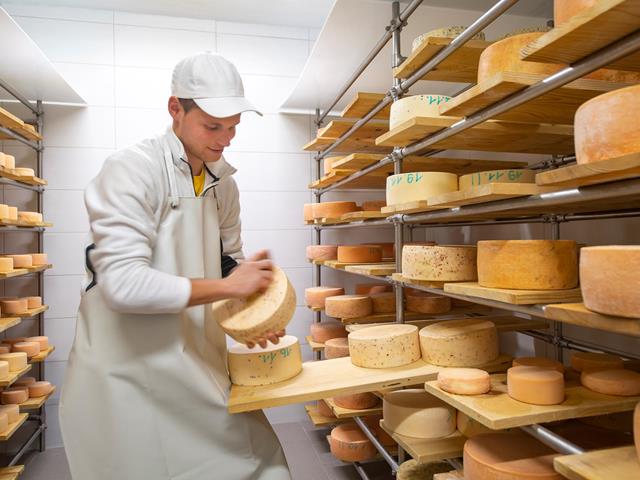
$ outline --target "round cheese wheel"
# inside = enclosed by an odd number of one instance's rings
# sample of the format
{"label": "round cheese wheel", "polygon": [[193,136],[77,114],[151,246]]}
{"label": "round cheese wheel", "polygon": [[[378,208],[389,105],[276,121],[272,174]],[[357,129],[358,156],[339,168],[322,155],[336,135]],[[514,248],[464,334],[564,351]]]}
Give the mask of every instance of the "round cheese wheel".
{"label": "round cheese wheel", "polygon": [[564,477],[555,471],[553,465],[553,458],[557,455],[552,449],[525,433],[521,432],[499,432],[495,433],[481,434],[467,440],[464,445],[463,452],[464,473],[465,479],[476,480],[485,480],[494,479],[498,480],[517,479],[554,480],[564,480]]}
{"label": "round cheese wheel", "polygon": [[13,155],[9,155],[5,154],[4,159],[5,164],[5,168],[13,170],[14,168],[15,170],[15,158]]}
{"label": "round cheese wheel", "polygon": [[40,353],[40,342],[19,342],[14,344],[12,348],[12,352],[22,352],[26,353],[28,358],[34,357]]}
{"label": "round cheese wheel", "polygon": [[620,357],[613,355],[601,353],[577,352],[571,356],[570,363],[574,369],[580,372],[588,370],[598,370],[622,369],[624,366],[624,362]]}
{"label": "round cheese wheel", "polygon": [[325,299],[328,297],[335,296],[344,295],[344,288],[340,287],[311,287],[305,289],[305,299],[306,303],[309,307],[320,308],[324,308],[325,304]]}
{"label": "round cheese wheel", "polygon": [[39,296],[32,296],[30,297],[25,297],[26,302],[27,300],[27,305],[28,309],[33,309],[38,308],[42,306],[42,298]]}
{"label": "round cheese wheel", "polygon": [[383,419],[381,413],[376,415],[368,415],[362,419],[370,430],[382,445],[387,446],[394,446],[398,444],[395,441],[380,425],[380,421]]}
{"label": "round cheese wheel", "polygon": [[422,328],[419,333],[421,350],[423,359],[428,363],[435,365],[453,367],[476,367],[484,365],[496,359],[499,353],[497,330],[493,322],[476,319],[464,319],[462,320],[452,320],[440,322]]}
{"label": "round cheese wheel", "polygon": [[329,260],[333,260],[337,259],[337,253],[338,245],[311,245],[306,247],[306,256],[308,260],[323,261]]}
{"label": "round cheese wheel", "polygon": [[396,101],[391,104],[389,124],[390,130],[413,118],[422,116],[427,117],[439,117],[439,105],[446,103],[451,100],[451,97],[437,94],[425,94],[423,95],[407,96]]}
{"label": "round cheese wheel", "polygon": [[431,439],[445,437],[452,434],[456,428],[456,410],[452,407],[421,389],[406,389],[387,393],[383,399],[383,416],[385,427],[397,434],[415,438]]}
{"label": "round cheese wheel", "polygon": [[29,398],[28,390],[20,387],[14,388],[9,388],[2,391],[0,395],[1,402],[5,405],[12,404],[17,405],[26,402]]}
{"label": "round cheese wheel", "polygon": [[587,370],[582,372],[581,377],[581,382],[583,386],[596,392],[608,395],[623,396],[635,396],[640,395],[640,373],[624,369],[611,369],[609,370]]}
{"label": "round cheese wheel", "polygon": [[9,426],[9,422],[8,415],[5,413],[1,413],[0,411],[0,432],[3,432],[7,430]]}
{"label": "round cheese wheel", "polygon": [[34,266],[38,266],[47,265],[48,263],[48,255],[45,253],[33,253],[35,254],[31,254],[33,267]]}
{"label": "round cheese wheel", "polygon": [[0,405],[0,413],[8,415],[9,424],[13,424],[19,420],[20,411],[18,405],[10,404],[12,405]]}
{"label": "round cheese wheel", "polygon": [[348,339],[351,362],[357,366],[369,368],[390,368],[410,364],[420,359],[420,347],[418,339],[418,329],[415,325],[401,324],[383,325],[366,328],[349,333]]}
{"label": "round cheese wheel", "polygon": [[41,223],[43,218],[41,213],[37,212],[18,211],[18,220],[25,223]]}
{"label": "round cheese wheel", "polygon": [[4,343],[12,346],[16,343],[22,342],[26,341],[26,337],[18,337],[16,338],[8,338],[4,339]]}
{"label": "round cheese wheel", "polygon": [[12,385],[17,386],[22,386],[22,387],[31,385],[37,381],[35,377],[27,376],[19,379]]}
{"label": "round cheese wheel", "polygon": [[264,337],[268,331],[276,332],[285,328],[293,316],[296,306],[296,298],[295,291],[285,274],[280,268],[275,267],[273,271],[273,280],[264,293],[257,293],[244,299],[228,299],[216,302],[211,305],[214,317],[226,333],[238,342],[252,341],[259,337]]}
{"label": "round cheese wheel", "polygon": [[476,246],[410,245],[404,245],[402,252],[402,275],[406,278],[417,280],[450,282],[473,281],[477,280],[477,269],[476,265],[477,251]]}
{"label": "round cheese wheel", "polygon": [[503,170],[497,170],[478,172],[466,175],[460,176],[459,181],[459,188],[461,191],[487,184],[496,183],[535,183],[535,173],[533,170],[519,169],[507,169]]}
{"label": "round cheese wheel", "polygon": [[565,390],[563,374],[555,370],[544,367],[522,366],[512,367],[507,370],[507,377],[508,395],[516,400],[529,404],[540,405],[554,405],[562,403],[565,397]]}
{"label": "round cheese wheel", "polygon": [[323,170],[325,175],[328,175],[332,170],[333,163],[343,158],[342,156],[333,156],[329,157],[325,157],[323,160]]}
{"label": "round cheese wheel", "polygon": [[28,312],[28,301],[25,299],[17,299],[13,300],[0,300],[0,311],[6,314],[23,314]]}
{"label": "round cheese wheel", "polygon": [[329,406],[328,406],[324,400],[318,400],[316,406],[318,412],[321,416],[331,418],[335,418],[335,416],[333,412]]}
{"label": "round cheese wheel", "polygon": [[29,398],[33,398],[40,397],[47,395],[51,392],[53,388],[50,382],[46,381],[38,381],[28,385]]}
{"label": "round cheese wheel", "polygon": [[474,436],[486,433],[492,433],[493,431],[476,420],[468,416],[462,412],[458,410],[456,417],[456,427],[459,432],[463,435],[468,438],[474,437]]}
{"label": "round cheese wheel", "polygon": [[491,389],[491,380],[489,374],[485,371],[473,368],[449,368],[439,372],[437,378],[437,384],[440,389],[450,393],[465,395],[478,395],[488,393]]}
{"label": "round cheese wheel", "polygon": [[337,201],[333,202],[312,203],[312,214],[314,219],[329,218],[337,218],[347,213],[358,211],[358,208],[355,202],[345,201]]}
{"label": "round cheese wheel", "polygon": [[303,217],[305,222],[311,222],[314,220],[313,215],[313,204],[311,203],[307,203],[303,205]]}
{"label": "round cheese wheel", "polygon": [[342,408],[356,410],[361,410],[373,408],[378,404],[379,400],[377,396],[369,392],[334,396],[333,400],[336,405]]}
{"label": "round cheese wheel", "polygon": [[2,379],[6,378],[9,374],[9,363],[6,361],[0,361],[0,379]]}
{"label": "round cheese wheel", "polygon": [[366,295],[378,293],[390,292],[394,291],[392,285],[388,284],[381,284],[369,283],[365,284],[355,284],[355,295]]}
{"label": "round cheese wheel", "polygon": [[360,429],[356,424],[344,424],[336,427],[331,431],[330,440],[330,450],[335,457],[346,462],[360,462],[368,460],[376,456],[377,451],[374,445]]}
{"label": "round cheese wheel", "polygon": [[[449,38],[454,38],[460,35],[468,27],[462,26],[449,26],[451,27],[439,28],[425,33],[415,38],[412,43],[412,51],[417,50],[427,39],[432,37]],[[485,40],[485,36],[484,32],[480,32],[472,37],[473,40]]]}
{"label": "round cheese wheel", "polygon": [[8,206],[8,216],[9,220],[17,221],[18,217],[18,211],[17,207],[12,206]]}
{"label": "round cheese wheel", "polygon": [[445,462],[437,462],[419,463],[415,458],[404,462],[400,465],[396,474],[396,480],[420,480],[437,478],[434,475],[451,471],[452,466]]}
{"label": "round cheese wheel", "polygon": [[478,279],[479,284],[484,287],[510,289],[550,290],[571,289],[578,286],[578,251],[576,242],[569,240],[488,240],[478,242],[478,253],[477,257]]}
{"label": "round cheese wheel", "polygon": [[10,353],[0,354],[0,360],[9,362],[9,368],[10,372],[17,372],[23,370],[27,367],[27,354],[23,352],[14,352]]}
{"label": "round cheese wheel", "polygon": [[602,314],[634,318],[640,318],[640,296],[637,291],[640,284],[640,245],[631,246],[602,246],[582,248],[580,252],[580,285],[585,306],[589,309]]}
{"label": "round cheese wheel", "polygon": [[512,367],[524,366],[544,368],[547,368],[555,370],[561,373],[564,373],[564,367],[562,363],[558,361],[549,358],[541,357],[521,357],[515,358],[512,362]]}
{"label": "round cheese wheel", "polygon": [[378,200],[376,201],[365,201],[362,203],[362,207],[363,211],[375,211],[379,212],[382,208],[386,206],[386,201],[384,200]]}
{"label": "round cheese wheel", "polygon": [[337,247],[337,261],[344,263],[377,263],[382,261],[382,248],[378,246],[368,245],[342,245]]}
{"label": "round cheese wheel", "polygon": [[372,301],[373,309],[373,314],[379,314],[394,313],[396,310],[396,304],[395,293],[390,292],[381,293],[371,294],[370,297]]}
{"label": "round cheese wheel", "polygon": [[5,255],[8,257],[13,259],[15,269],[16,268],[28,268],[33,266],[32,261],[32,256],[30,255]]}
{"label": "round cheese wheel", "polygon": [[254,386],[274,384],[294,377],[300,373],[302,369],[301,349],[297,337],[287,335],[279,339],[279,343],[275,345],[270,343],[264,348],[257,346],[251,349],[247,348],[245,344],[234,344],[228,351],[228,365],[231,382],[237,385]]}
{"label": "round cheese wheel", "polygon": [[359,318],[371,315],[372,311],[372,302],[370,297],[359,295],[342,295],[325,298],[325,314],[330,317],[345,319]]}
{"label": "round cheese wheel", "polygon": [[325,358],[329,359],[345,357],[349,356],[348,338],[344,337],[334,338],[328,340],[324,342],[325,347],[324,352]]}
{"label": "round cheese wheel", "polygon": [[6,219],[9,217],[8,210],[8,205],[4,204],[0,204],[0,219]]}
{"label": "round cheese wheel", "polygon": [[395,246],[393,242],[384,242],[380,243],[375,243],[377,244],[367,243],[366,245],[378,246],[378,247],[382,248],[382,253],[383,259],[390,259],[395,257]]}
{"label": "round cheese wheel", "polygon": [[0,345],[0,354],[9,353],[11,352],[11,346],[9,345]]}
{"label": "round cheese wheel", "polygon": [[585,10],[590,8],[597,4],[599,0],[554,0],[554,26],[557,27],[569,20],[574,16]]}
{"label": "round cheese wheel", "polygon": [[386,203],[390,206],[425,200],[431,197],[458,190],[458,178],[456,174],[441,172],[412,172],[406,173],[398,174],[387,177],[386,186]]}
{"label": "round cheese wheel", "polygon": [[14,169],[14,173],[19,176],[27,176],[31,177],[35,176],[35,170],[31,168],[20,167]]}
{"label": "round cheese wheel", "polygon": [[408,311],[411,312],[427,314],[441,314],[449,312],[451,309],[451,299],[448,297],[421,292],[420,294],[412,293],[411,294],[407,293],[405,306]]}
{"label": "round cheese wheel", "polygon": [[640,401],[636,406],[634,412],[633,423],[633,427],[634,441],[639,461],[640,459]]}
{"label": "round cheese wheel", "polygon": [[320,343],[324,343],[329,340],[334,338],[347,337],[347,332],[344,326],[339,323],[330,321],[328,322],[312,323],[310,330],[312,339],[316,342]]}
{"label": "round cheese wheel", "polygon": [[12,258],[0,257],[0,273],[6,273],[11,272],[14,268],[13,260]]}

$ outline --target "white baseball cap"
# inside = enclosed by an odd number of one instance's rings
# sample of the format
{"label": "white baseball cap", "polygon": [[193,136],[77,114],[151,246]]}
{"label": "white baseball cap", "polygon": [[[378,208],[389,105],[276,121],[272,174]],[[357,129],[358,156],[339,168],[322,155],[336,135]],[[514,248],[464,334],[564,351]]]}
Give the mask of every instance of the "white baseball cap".
{"label": "white baseball cap", "polygon": [[198,106],[206,113],[214,117],[221,118],[229,117],[249,110],[262,115],[244,96],[244,90],[242,80],[238,71],[233,64],[221,56],[207,51],[184,58],[174,68],[172,78],[171,95],[185,99],[193,99]]}

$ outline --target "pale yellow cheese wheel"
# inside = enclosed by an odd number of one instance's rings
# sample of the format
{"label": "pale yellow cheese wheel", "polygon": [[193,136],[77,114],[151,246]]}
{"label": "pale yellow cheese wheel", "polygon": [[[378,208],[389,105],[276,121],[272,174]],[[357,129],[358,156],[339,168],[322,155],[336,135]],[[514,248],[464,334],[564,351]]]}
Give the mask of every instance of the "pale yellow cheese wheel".
{"label": "pale yellow cheese wheel", "polygon": [[383,314],[394,313],[396,309],[395,293],[389,292],[385,292],[383,293],[371,294],[370,297],[372,301],[373,309],[373,314]]}
{"label": "pale yellow cheese wheel", "polygon": [[466,190],[483,185],[494,183],[535,183],[535,173],[533,170],[519,169],[505,169],[501,170],[495,170],[479,172],[460,176],[459,181],[459,188],[461,191]]}
{"label": "pale yellow cheese wheel", "polygon": [[29,398],[28,389],[17,387],[15,388],[8,388],[2,391],[0,394],[1,401],[3,405],[13,404],[16,405],[26,402]]}
{"label": "pale yellow cheese wheel", "polygon": [[358,211],[358,208],[355,202],[347,201],[336,201],[332,202],[312,203],[312,214],[314,219],[329,218],[337,218],[346,213]]}
{"label": "pale yellow cheese wheel", "polygon": [[18,221],[26,223],[38,223],[42,222],[43,218],[41,213],[37,212],[19,211],[18,214]]}
{"label": "pale yellow cheese wheel", "polygon": [[7,414],[8,418],[10,424],[17,422],[19,418],[20,413],[18,405],[0,405],[0,414]]}
{"label": "pale yellow cheese wheel", "polygon": [[458,190],[458,176],[452,173],[440,172],[411,172],[388,176],[386,183],[386,201],[388,206],[398,205],[413,202],[426,200],[431,197]]}
{"label": "pale yellow cheese wheel", "polygon": [[571,367],[580,372],[590,370],[600,370],[619,369],[623,368],[624,364],[623,360],[620,357],[613,355],[601,353],[581,352],[575,352],[570,360]]}
{"label": "pale yellow cheese wheel", "polygon": [[383,255],[382,247],[371,245],[339,245],[337,251],[337,261],[344,263],[377,263],[382,261]]}
{"label": "pale yellow cheese wheel", "polygon": [[9,374],[9,363],[6,361],[1,360],[3,361],[0,361],[0,379],[2,379],[6,378]]}
{"label": "pale yellow cheese wheel", "polygon": [[478,242],[478,281],[481,286],[493,288],[535,290],[550,290],[571,289],[578,286],[578,250],[576,242],[571,240],[488,240]]}
{"label": "pale yellow cheese wheel", "polygon": [[8,205],[4,204],[0,204],[0,219],[5,219],[9,218],[8,207],[9,209]]}
{"label": "pale yellow cheese wheel", "polygon": [[429,314],[433,315],[446,313],[451,310],[451,299],[448,297],[421,292],[420,294],[412,293],[407,293],[405,297],[406,303],[405,301],[406,310],[410,312]]}
{"label": "pale yellow cheese wheel", "polygon": [[297,338],[288,334],[280,339],[278,344],[268,343],[265,349],[259,346],[249,349],[243,344],[236,344],[228,349],[228,365],[231,382],[236,385],[253,386],[268,385],[284,381],[294,377],[302,371],[302,359],[300,346]]}
{"label": "pale yellow cheese wheel", "polygon": [[339,295],[341,296],[328,297],[325,301],[325,314],[330,317],[345,319],[365,317],[371,314],[373,308],[371,298],[361,295]]}
{"label": "pale yellow cheese wheel", "polygon": [[477,251],[476,246],[426,245],[404,245],[402,252],[402,273],[404,277],[415,280],[453,282],[466,281],[473,281],[477,279],[477,269],[476,265]]}
{"label": "pale yellow cheese wheel", "polygon": [[42,306],[42,298],[39,296],[30,296],[32,297],[27,297],[23,298],[27,301],[27,305],[28,309],[33,309],[38,308]]}
{"label": "pale yellow cheese wheel", "polygon": [[439,372],[437,378],[437,383],[438,387],[446,392],[463,395],[478,395],[486,393],[491,390],[491,380],[489,374],[483,370],[472,368],[447,368]]}
{"label": "pale yellow cheese wheel", "polygon": [[[460,35],[468,27],[462,26],[449,26],[451,27],[439,28],[425,33],[415,38],[412,43],[412,51],[417,50],[427,39],[432,37],[449,38],[454,38]],[[474,40],[485,40],[485,36],[484,32],[479,32],[471,38]]]}
{"label": "pale yellow cheese wheel", "polygon": [[425,94],[423,95],[407,96],[398,100],[391,104],[389,125],[390,131],[404,122],[419,116],[428,117],[439,117],[439,106],[446,103],[451,100],[451,97],[437,94]]}
{"label": "pale yellow cheese wheel", "polygon": [[456,428],[456,410],[452,407],[421,389],[407,389],[391,392],[383,396],[383,420],[386,427],[397,434],[415,438],[432,439],[445,437],[452,434]]}
{"label": "pale yellow cheese wheel", "polygon": [[556,370],[543,367],[527,366],[518,366],[507,369],[507,377],[508,395],[518,401],[535,405],[554,405],[562,403],[565,397],[564,375]]}
{"label": "pale yellow cheese wheel", "polygon": [[343,324],[332,321],[324,321],[326,322],[313,323],[311,324],[310,331],[313,341],[320,343],[324,343],[328,340],[341,337],[346,338],[347,336],[347,332]]}
{"label": "pale yellow cheese wheel", "polygon": [[415,325],[401,324],[383,325],[366,328],[349,333],[348,339],[351,362],[357,366],[368,368],[390,368],[410,364],[420,359],[420,347],[418,337],[418,329]]}
{"label": "pale yellow cheese wheel", "polygon": [[360,462],[368,460],[376,456],[377,451],[374,445],[356,424],[344,424],[336,427],[331,431],[330,440],[329,439],[331,453],[337,458],[346,462]]}
{"label": "pale yellow cheese wheel", "polygon": [[308,260],[324,261],[329,260],[333,260],[337,259],[337,253],[338,245],[311,245],[306,247],[306,255]]}
{"label": "pale yellow cheese wheel", "polygon": [[22,314],[27,313],[28,309],[28,301],[25,299],[16,299],[14,300],[0,300],[0,311],[6,314]]}
{"label": "pale yellow cheese wheel", "polygon": [[46,381],[38,381],[28,386],[29,397],[34,398],[41,397],[47,395],[51,392],[53,388],[50,382]]}
{"label": "pale yellow cheese wheel", "polygon": [[18,211],[17,207],[12,206],[8,206],[8,219],[10,220],[17,221],[18,219]]}
{"label": "pale yellow cheese wheel", "polygon": [[377,201],[365,201],[362,203],[362,207],[363,211],[380,211],[382,208],[386,206],[386,201],[384,200],[381,200]]}
{"label": "pale yellow cheese wheel", "polygon": [[604,369],[602,370],[587,370],[582,372],[581,377],[581,384],[585,387],[593,391],[607,395],[622,396],[636,396],[640,395],[640,373],[624,369]]}
{"label": "pale yellow cheese wheel", "polygon": [[562,363],[558,361],[549,358],[543,357],[521,357],[513,359],[512,364],[513,367],[521,366],[525,366],[552,369],[564,374],[564,367]]}
{"label": "pale yellow cheese wheel", "polygon": [[9,155],[5,154],[4,159],[4,164],[5,168],[13,170],[14,168],[15,170],[15,158],[13,155]]}
{"label": "pale yellow cheese wheel", "polygon": [[257,293],[245,299],[230,299],[214,302],[211,306],[214,318],[216,318],[223,330],[236,341],[241,342],[253,341],[257,338],[262,337],[269,331],[276,332],[285,328],[292,318],[296,307],[296,297],[294,289],[283,271],[279,268],[275,267],[273,271],[273,280],[264,293]]}
{"label": "pale yellow cheese wheel", "polygon": [[28,268],[33,266],[32,261],[32,256],[27,254],[16,254],[12,255],[6,255],[7,258],[13,258],[14,268]]}
{"label": "pale yellow cheese wheel", "polygon": [[22,352],[26,353],[28,358],[32,358],[40,353],[40,342],[19,342],[14,344],[12,348],[12,352]]}
{"label": "pale yellow cheese wheel", "polygon": [[636,245],[628,246],[603,246],[582,248],[580,253],[580,285],[585,306],[591,310],[603,314],[623,317],[640,318],[640,246]]}
{"label": "pale yellow cheese wheel", "polygon": [[305,299],[307,306],[317,308],[324,308],[326,298],[333,296],[344,295],[344,288],[340,287],[322,287],[310,287],[305,289]]}
{"label": "pale yellow cheese wheel", "polygon": [[557,27],[566,22],[576,15],[592,7],[598,3],[598,0],[554,0],[554,26]]}
{"label": "pale yellow cheese wheel", "polygon": [[48,263],[48,255],[45,253],[33,253],[35,254],[31,254],[33,267],[34,266],[38,266],[47,265]]}
{"label": "pale yellow cheese wheel", "polygon": [[14,168],[14,173],[19,176],[24,176],[31,177],[35,176],[35,172],[34,169],[22,167],[18,168]]}
{"label": "pale yellow cheese wheel", "polygon": [[345,337],[335,338],[330,339],[324,342],[325,349],[324,350],[324,354],[326,359],[340,358],[349,356],[349,351],[348,340],[345,335]]}
{"label": "pale yellow cheese wheel", "polygon": [[4,257],[0,257],[0,273],[6,273],[11,272],[14,268],[13,259],[11,258]]}

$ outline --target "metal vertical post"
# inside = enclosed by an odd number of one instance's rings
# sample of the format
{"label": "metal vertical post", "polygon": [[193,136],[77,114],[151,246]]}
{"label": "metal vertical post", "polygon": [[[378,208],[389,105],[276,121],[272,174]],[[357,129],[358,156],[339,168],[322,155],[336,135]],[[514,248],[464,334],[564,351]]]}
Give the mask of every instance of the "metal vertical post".
{"label": "metal vertical post", "polygon": [[[561,342],[563,335],[563,326],[562,322],[554,321],[553,324],[553,343],[555,347],[556,358],[559,362],[563,363],[563,349]],[[552,215],[550,219],[550,223],[551,229],[550,234],[551,240],[560,240],[560,223],[556,215]]]}
{"label": "metal vertical post", "polygon": [[[322,279],[322,267],[319,265],[314,265],[313,272],[313,286],[320,286]],[[315,158],[316,164],[316,179],[320,179],[322,176],[322,160],[317,154]],[[321,230],[319,227],[315,227],[314,232],[314,245],[320,245],[322,239]],[[316,108],[316,112],[315,123],[318,129],[322,124],[322,120],[320,116],[320,109]],[[314,312],[314,323],[321,323],[321,312]],[[321,201],[321,193],[316,190],[314,194],[314,199],[317,204]],[[316,360],[321,360],[321,352],[317,351],[314,356]]]}
{"label": "metal vertical post", "polygon": [[[40,408],[40,414],[41,418],[40,423],[43,428],[40,430],[39,445],[39,449],[42,453],[46,448],[45,427],[46,429],[46,409],[44,405]],[[36,173],[38,177],[42,178],[43,174],[43,140],[37,141],[36,160]],[[44,114],[42,100],[36,101],[36,129],[42,137],[44,124],[43,119]],[[37,273],[38,283],[38,289],[40,297],[44,297],[44,272]],[[44,335],[44,313],[38,314],[38,335]],[[38,252],[44,252],[44,245],[43,238],[44,234],[41,230],[37,235],[37,244]],[[37,212],[43,212],[43,197],[44,193],[41,191],[37,193]],[[41,381],[45,379],[45,361],[39,363],[39,372]]]}

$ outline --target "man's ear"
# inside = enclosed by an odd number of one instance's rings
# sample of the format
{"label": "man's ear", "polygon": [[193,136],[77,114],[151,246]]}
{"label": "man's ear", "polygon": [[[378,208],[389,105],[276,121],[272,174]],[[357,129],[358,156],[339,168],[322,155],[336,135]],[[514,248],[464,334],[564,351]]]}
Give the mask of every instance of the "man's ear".
{"label": "man's ear", "polygon": [[168,101],[168,110],[171,117],[175,119],[177,116],[184,112],[183,108],[178,99],[176,96],[171,96]]}

